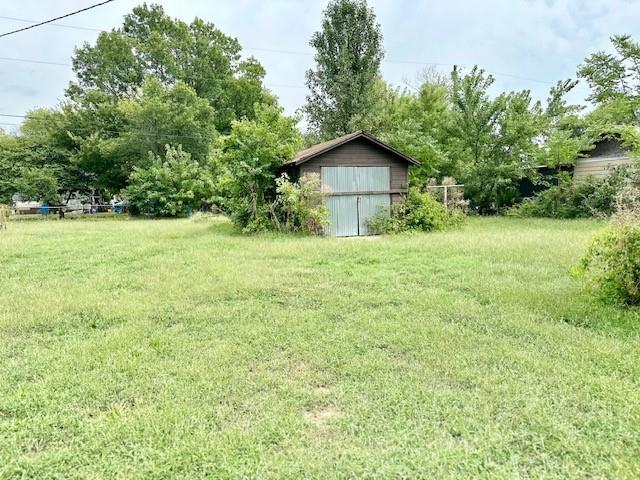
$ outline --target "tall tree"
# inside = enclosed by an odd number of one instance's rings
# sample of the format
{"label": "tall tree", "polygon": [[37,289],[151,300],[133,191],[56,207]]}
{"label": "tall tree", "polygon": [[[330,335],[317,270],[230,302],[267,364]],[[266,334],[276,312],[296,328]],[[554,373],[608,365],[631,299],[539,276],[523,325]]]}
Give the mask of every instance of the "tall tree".
{"label": "tall tree", "polygon": [[0,204],[10,204],[13,196],[17,190],[16,186],[20,173],[22,156],[19,144],[19,139],[15,136],[6,134],[0,129],[0,171],[3,173],[0,176]]}
{"label": "tall tree", "polygon": [[414,184],[422,186],[432,177],[456,176],[458,172],[456,161],[448,156],[447,149],[449,124],[451,119],[450,83],[447,78],[431,70],[424,70],[419,79],[420,85],[401,90],[389,89],[386,102],[378,116],[385,118],[385,124],[379,134],[385,141],[419,161],[420,165],[411,169],[411,179]]}
{"label": "tall tree", "polygon": [[315,57],[316,67],[306,72],[307,84],[310,91],[304,111],[307,116],[310,128],[323,140],[357,130],[367,123],[365,119],[373,101],[371,93],[379,73],[379,66],[384,54],[382,44],[382,34],[374,13],[365,0],[332,0],[324,12],[321,31],[315,33],[309,44],[316,49]]}
{"label": "tall tree", "polygon": [[460,179],[465,185],[465,195],[471,202],[471,206],[481,213],[494,213],[512,205],[519,199],[518,185],[521,179],[532,174],[538,146],[536,141],[542,130],[542,108],[539,102],[533,103],[529,91],[503,93],[494,99],[489,98],[488,91],[494,80],[491,75],[487,75],[475,66],[467,75],[461,76],[456,68],[452,73],[452,91],[453,117],[450,132],[452,140],[450,156],[459,160],[461,167]]}
{"label": "tall tree", "polygon": [[617,35],[610,38],[615,50],[615,54],[599,51],[586,58],[578,70],[578,75],[586,80],[591,90],[588,100],[594,103],[597,107],[594,118],[601,123],[631,123],[640,124],[640,44],[633,41],[630,35]]}
{"label": "tall tree", "polygon": [[543,128],[540,134],[541,147],[538,152],[536,163],[540,165],[545,165],[551,167],[573,164],[581,151],[589,149],[590,143],[584,127],[584,122],[579,115],[584,106],[569,104],[566,99],[566,95],[577,85],[578,81],[569,79],[562,81],[558,81],[550,90],[543,116]]}
{"label": "tall tree", "polygon": [[76,142],[76,149],[73,154],[74,163],[91,174],[95,188],[117,191],[126,186],[133,166],[145,166],[149,159],[149,152],[159,157],[166,151],[166,145],[181,145],[185,152],[195,161],[202,163],[208,158],[216,133],[213,123],[214,111],[206,100],[198,97],[192,88],[180,81],[170,88],[165,87],[156,77],[145,79],[138,98],[120,100],[115,103],[104,102],[98,92],[92,92],[83,99],[95,98],[96,103],[86,102],[78,109],[71,108],[68,114],[72,121],[68,128],[74,133],[73,137]]}
{"label": "tall tree", "polygon": [[171,87],[180,80],[193,88],[199,97],[207,99],[215,111],[215,127],[222,132],[229,131],[232,120],[252,117],[254,103],[273,103],[276,99],[262,86],[265,70],[254,58],[242,59],[240,45],[237,40],[224,34],[212,24],[197,18],[189,24],[167,15],[160,5],[144,5],[135,8],[126,16],[122,27],[99,35],[95,45],[85,44],[76,50],[73,60],[73,67],[78,81],[69,88],[68,95],[73,99],[91,89],[99,89],[116,99],[129,98],[136,96],[146,76],[153,76],[166,87]]}

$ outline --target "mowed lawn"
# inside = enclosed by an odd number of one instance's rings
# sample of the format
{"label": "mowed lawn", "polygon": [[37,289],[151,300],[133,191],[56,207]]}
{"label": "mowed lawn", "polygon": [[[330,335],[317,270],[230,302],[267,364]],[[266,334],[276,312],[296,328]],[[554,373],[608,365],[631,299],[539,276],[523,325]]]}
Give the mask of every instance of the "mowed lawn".
{"label": "mowed lawn", "polygon": [[462,229],[450,232],[364,239],[335,239],[269,235],[250,237],[237,235],[226,220],[192,221],[101,220],[12,222],[0,236],[0,478],[541,478],[640,478],[640,310],[602,306],[589,298],[569,273],[601,222],[495,219],[471,219]]}

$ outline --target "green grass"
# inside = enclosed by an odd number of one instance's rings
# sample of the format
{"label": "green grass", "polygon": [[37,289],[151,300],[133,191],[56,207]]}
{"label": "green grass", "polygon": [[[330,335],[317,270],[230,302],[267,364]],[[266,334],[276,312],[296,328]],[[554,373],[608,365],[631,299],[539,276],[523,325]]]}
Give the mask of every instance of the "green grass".
{"label": "green grass", "polygon": [[406,478],[639,478],[640,470],[640,310],[602,306],[581,293],[581,284],[567,274],[601,224],[596,222],[473,218],[459,231],[361,240],[236,235],[225,221],[68,221],[12,222],[0,236],[0,478],[344,478],[351,477]]}

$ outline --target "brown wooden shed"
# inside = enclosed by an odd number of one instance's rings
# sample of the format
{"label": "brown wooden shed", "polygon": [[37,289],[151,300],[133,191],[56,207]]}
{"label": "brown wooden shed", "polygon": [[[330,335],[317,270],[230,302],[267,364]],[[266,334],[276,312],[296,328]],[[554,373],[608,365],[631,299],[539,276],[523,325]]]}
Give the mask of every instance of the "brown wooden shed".
{"label": "brown wooden shed", "polygon": [[285,164],[285,169],[293,179],[304,175],[314,173],[319,175],[323,194],[330,214],[331,225],[328,233],[337,236],[349,236],[368,235],[367,221],[380,210],[388,211],[391,204],[398,202],[407,191],[408,185],[408,169],[410,165],[418,165],[417,161],[364,132],[358,131],[308,148],[297,153],[295,157]]}

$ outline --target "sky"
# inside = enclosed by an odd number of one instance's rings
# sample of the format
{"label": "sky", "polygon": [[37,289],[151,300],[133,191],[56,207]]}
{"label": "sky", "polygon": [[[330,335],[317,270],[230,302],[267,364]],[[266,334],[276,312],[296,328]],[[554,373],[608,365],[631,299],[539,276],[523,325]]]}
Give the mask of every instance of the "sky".
{"label": "sky", "polygon": [[[494,91],[530,89],[534,98],[544,100],[550,87],[558,80],[575,77],[576,68],[589,53],[601,50],[611,51],[609,36],[627,32],[640,42],[640,0],[368,0],[376,14],[384,36],[385,60],[382,66],[383,78],[398,86],[413,84],[429,63],[439,72],[448,73],[454,64],[469,68],[476,64],[495,75]],[[257,58],[267,70],[265,83],[277,95],[287,114],[292,114],[304,104],[306,92],[304,85],[305,71],[313,66],[313,52],[308,43],[312,34],[319,29],[326,0],[157,0],[168,14],[188,22],[197,16],[215,24],[217,28],[240,41],[245,55]],[[74,47],[94,42],[100,29],[107,30],[121,26],[122,17],[142,1],[116,0],[111,3],[57,22],[85,29],[54,26],[43,26],[0,39],[0,114],[21,115],[36,107],[52,107],[60,102],[69,83],[74,77],[70,65]],[[16,19],[42,21],[98,2],[98,0],[0,0],[0,18],[0,31],[4,32],[29,25]],[[571,95],[570,100],[582,104],[589,91],[582,82]],[[2,117],[0,123],[20,123],[20,118]],[[7,59],[32,60],[56,64],[26,62]],[[11,132],[17,127],[0,125]]]}

